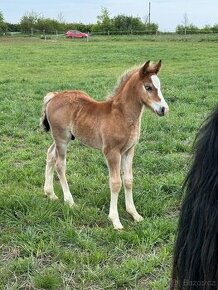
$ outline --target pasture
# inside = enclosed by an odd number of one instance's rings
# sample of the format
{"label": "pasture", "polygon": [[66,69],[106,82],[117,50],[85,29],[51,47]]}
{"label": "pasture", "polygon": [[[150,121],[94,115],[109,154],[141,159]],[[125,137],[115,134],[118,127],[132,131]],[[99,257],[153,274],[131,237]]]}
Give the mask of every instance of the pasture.
{"label": "pasture", "polygon": [[[127,39],[107,38],[98,39],[91,41],[43,40],[27,38],[0,38],[0,118],[1,122],[0,185],[0,289],[111,289],[164,290],[169,286],[173,248],[181,199],[181,184],[190,164],[193,141],[198,128],[207,115],[217,102],[218,80],[218,67],[217,42],[179,41],[148,41],[139,37],[131,41]],[[48,147],[52,142],[50,135],[43,132],[39,126],[43,98],[48,92],[69,89],[80,89],[85,91],[97,100],[102,99],[109,95],[121,74],[132,67],[143,63],[150,59],[155,62],[162,58],[163,66],[160,76],[163,94],[170,107],[170,114],[162,119],[146,109],[143,116],[140,141],[136,148],[133,166],[134,178],[134,198],[137,209],[144,218],[143,222],[135,224],[125,210],[123,190],[120,195],[119,211],[124,230],[116,232],[107,218],[110,196],[107,167],[101,152],[84,146],[75,140],[69,146],[67,158],[67,176],[77,207],[71,208],[64,204],[60,184],[56,178],[55,189],[60,201],[52,202],[44,197],[43,189],[46,152]]]}

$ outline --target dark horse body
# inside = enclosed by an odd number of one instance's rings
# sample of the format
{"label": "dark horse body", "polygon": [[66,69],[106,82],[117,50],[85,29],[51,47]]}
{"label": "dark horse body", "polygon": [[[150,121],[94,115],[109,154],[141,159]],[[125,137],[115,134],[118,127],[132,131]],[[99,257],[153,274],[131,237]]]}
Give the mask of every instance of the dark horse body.
{"label": "dark horse body", "polygon": [[218,105],[215,110],[209,117],[199,131],[195,144],[195,153],[193,163],[187,176],[184,183],[184,187],[186,194],[183,203],[179,222],[178,233],[174,251],[173,269],[171,290],[190,290],[195,289],[210,290],[218,289]]}

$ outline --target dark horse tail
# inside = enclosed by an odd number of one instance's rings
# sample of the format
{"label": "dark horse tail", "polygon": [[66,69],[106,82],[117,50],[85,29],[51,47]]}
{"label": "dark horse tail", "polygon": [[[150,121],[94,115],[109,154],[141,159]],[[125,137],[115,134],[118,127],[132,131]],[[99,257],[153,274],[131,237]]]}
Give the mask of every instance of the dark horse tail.
{"label": "dark horse tail", "polygon": [[43,129],[47,132],[50,130],[50,126],[46,113],[46,109],[47,105],[55,95],[55,93],[51,92],[47,94],[44,98],[44,100],[42,110],[42,115],[40,120],[40,124]]}
{"label": "dark horse tail", "polygon": [[185,195],[181,210],[178,228],[178,232],[174,250],[173,269],[172,273],[171,290],[193,290],[191,289],[213,290],[218,289],[218,105],[213,113],[207,119],[197,134],[194,146],[194,158],[190,169],[184,182],[183,188]]}

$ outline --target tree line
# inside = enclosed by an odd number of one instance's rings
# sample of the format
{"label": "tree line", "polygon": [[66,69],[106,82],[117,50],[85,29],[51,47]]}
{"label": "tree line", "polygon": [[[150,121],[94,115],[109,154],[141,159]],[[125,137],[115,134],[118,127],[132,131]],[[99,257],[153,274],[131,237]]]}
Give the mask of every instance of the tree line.
{"label": "tree line", "polygon": [[[16,24],[8,23],[4,21],[4,17],[2,12],[0,11],[0,33],[15,32],[30,33],[34,32],[55,33],[63,33],[69,30],[79,30],[83,32],[95,33],[104,34],[117,34],[130,33],[137,32],[138,34],[142,33],[153,34],[158,32],[159,28],[158,24],[152,23],[143,22],[140,17],[128,16],[121,14],[114,17],[110,17],[110,14],[107,8],[102,8],[101,13],[97,18],[97,22],[93,24],[75,23],[66,23],[62,14],[60,13],[58,17],[58,20],[56,19],[47,18],[40,14],[33,11],[25,13],[21,18],[20,22]],[[188,24],[186,19],[185,23],[176,27],[176,33],[181,34],[186,34],[218,32],[218,24],[213,26],[207,25],[201,29],[196,26],[192,24]]]}
{"label": "tree line", "polygon": [[198,28],[198,27],[192,24],[190,24],[186,26],[184,25],[178,25],[176,28],[176,33],[179,34],[191,34],[208,33],[218,33],[218,24],[212,26],[208,25],[206,25],[202,28]]}
{"label": "tree line", "polygon": [[16,24],[5,23],[3,20],[3,15],[0,11],[0,30],[6,32],[18,32],[29,33],[33,30],[38,31],[44,31],[52,33],[56,31],[60,32],[64,32],[68,30],[79,30],[83,32],[92,32],[105,34],[109,32],[120,33],[124,31],[146,31],[152,33],[158,30],[158,25],[154,23],[145,23],[138,17],[129,16],[123,15],[119,15],[112,18],[111,19],[109,11],[105,8],[102,8],[101,13],[97,18],[97,23],[92,24],[76,23],[67,23],[63,20],[63,16],[60,14],[58,20],[44,17],[40,14],[33,11],[32,12],[28,12],[21,18],[20,23]]}

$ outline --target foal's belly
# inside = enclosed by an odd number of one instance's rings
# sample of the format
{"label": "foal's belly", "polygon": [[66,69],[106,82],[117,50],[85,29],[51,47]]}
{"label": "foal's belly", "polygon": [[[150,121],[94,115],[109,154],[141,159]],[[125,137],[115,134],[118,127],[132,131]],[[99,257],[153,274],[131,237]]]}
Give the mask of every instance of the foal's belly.
{"label": "foal's belly", "polygon": [[72,134],[76,137],[75,138],[85,145],[93,148],[100,149],[102,148],[102,141],[100,135],[90,128],[87,127],[82,130],[81,130],[82,128],[79,129],[79,130],[75,128],[72,130]]}
{"label": "foal's belly", "polygon": [[78,140],[85,145],[96,149],[101,149],[102,147],[102,143],[98,139],[91,137],[90,138],[86,136],[87,137],[79,136]]}

